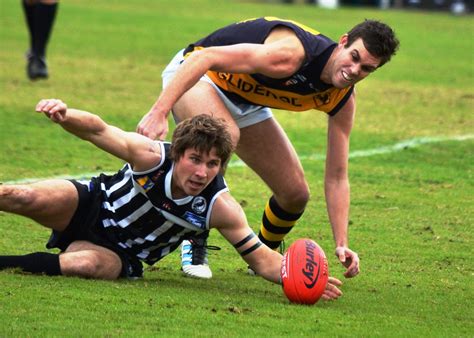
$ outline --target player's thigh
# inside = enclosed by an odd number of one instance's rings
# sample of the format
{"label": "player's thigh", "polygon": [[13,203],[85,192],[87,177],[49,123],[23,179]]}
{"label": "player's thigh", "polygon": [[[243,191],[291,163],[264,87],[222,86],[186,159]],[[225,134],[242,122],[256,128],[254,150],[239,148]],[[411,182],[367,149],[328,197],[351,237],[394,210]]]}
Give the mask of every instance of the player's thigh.
{"label": "player's thigh", "polygon": [[18,210],[7,210],[27,217],[28,217],[45,226],[56,230],[61,231],[68,225],[77,208],[79,199],[77,190],[72,182],[65,180],[55,179],[53,180],[47,180],[26,185],[17,186],[15,191],[17,206]]}
{"label": "player's thigh", "polygon": [[273,192],[276,196],[296,196],[304,202],[307,198],[309,193],[302,166],[294,148],[284,131],[274,118],[270,118],[254,125],[247,127],[241,129],[241,137],[236,151],[240,158],[260,176]]}
{"label": "player's thigh", "polygon": [[210,115],[216,118],[224,119],[228,127],[234,142],[237,143],[239,136],[239,129],[234,119],[222,100],[216,92],[212,85],[204,81],[199,81],[190,89],[177,101],[173,107],[173,113],[177,123],[187,118],[202,114]]}
{"label": "player's thigh", "polygon": [[122,268],[122,262],[118,254],[109,249],[92,243],[87,241],[76,241],[71,243],[65,252],[60,255],[60,259],[61,271],[63,275],[74,276],[78,276],[87,278],[106,279],[117,279],[120,275]]}

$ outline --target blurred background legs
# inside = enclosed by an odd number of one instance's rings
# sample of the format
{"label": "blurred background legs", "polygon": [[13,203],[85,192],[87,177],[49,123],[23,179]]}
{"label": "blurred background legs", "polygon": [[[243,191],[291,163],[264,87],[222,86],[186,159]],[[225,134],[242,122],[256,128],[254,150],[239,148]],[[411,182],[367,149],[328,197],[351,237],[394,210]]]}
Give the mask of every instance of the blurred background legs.
{"label": "blurred background legs", "polygon": [[42,79],[46,79],[48,76],[48,71],[46,59],[46,51],[48,42],[51,34],[55,19],[58,6],[58,0],[22,0],[22,4],[30,39],[30,47],[26,54],[27,62],[27,75],[31,80]]}

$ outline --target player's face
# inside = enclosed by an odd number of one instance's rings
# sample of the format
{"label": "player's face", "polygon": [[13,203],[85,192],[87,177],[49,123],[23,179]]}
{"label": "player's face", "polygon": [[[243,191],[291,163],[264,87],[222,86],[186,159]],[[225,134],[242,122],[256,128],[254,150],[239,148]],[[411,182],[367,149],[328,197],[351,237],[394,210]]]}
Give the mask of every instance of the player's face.
{"label": "player's face", "polygon": [[331,83],[337,88],[345,88],[354,84],[362,80],[376,70],[380,63],[380,58],[375,57],[369,53],[365,47],[363,42],[360,38],[353,42],[350,46],[346,47],[347,39],[347,35],[344,35],[340,40],[337,49],[338,52],[332,64],[331,79]]}
{"label": "player's face", "polygon": [[173,175],[172,188],[172,193],[174,198],[182,198],[189,195],[194,196],[199,194],[216,176],[221,168],[221,159],[216,154],[215,148],[212,148],[209,154],[199,152],[195,149],[187,149],[184,154],[175,164]]}

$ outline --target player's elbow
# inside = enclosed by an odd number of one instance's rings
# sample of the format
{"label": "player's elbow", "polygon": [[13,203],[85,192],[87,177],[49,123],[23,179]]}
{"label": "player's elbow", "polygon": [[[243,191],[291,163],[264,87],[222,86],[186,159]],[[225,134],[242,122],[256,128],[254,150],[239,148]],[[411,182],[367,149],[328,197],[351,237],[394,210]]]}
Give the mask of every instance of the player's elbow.
{"label": "player's elbow", "polygon": [[338,173],[333,173],[329,175],[327,174],[325,177],[325,190],[328,191],[338,188],[343,188],[346,190],[350,189],[350,184],[347,172],[342,171]]}

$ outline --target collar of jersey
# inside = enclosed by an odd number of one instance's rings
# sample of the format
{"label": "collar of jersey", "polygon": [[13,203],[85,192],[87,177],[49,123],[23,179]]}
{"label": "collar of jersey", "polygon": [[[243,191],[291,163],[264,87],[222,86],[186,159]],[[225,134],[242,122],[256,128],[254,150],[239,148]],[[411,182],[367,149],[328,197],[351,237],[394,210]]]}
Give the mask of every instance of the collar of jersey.
{"label": "collar of jersey", "polygon": [[183,205],[190,202],[195,197],[193,196],[187,196],[183,198],[179,199],[174,199],[173,200],[171,187],[172,183],[172,179],[174,168],[174,163],[173,163],[171,168],[168,172],[165,178],[165,193],[167,198],[171,200],[178,205]]}

